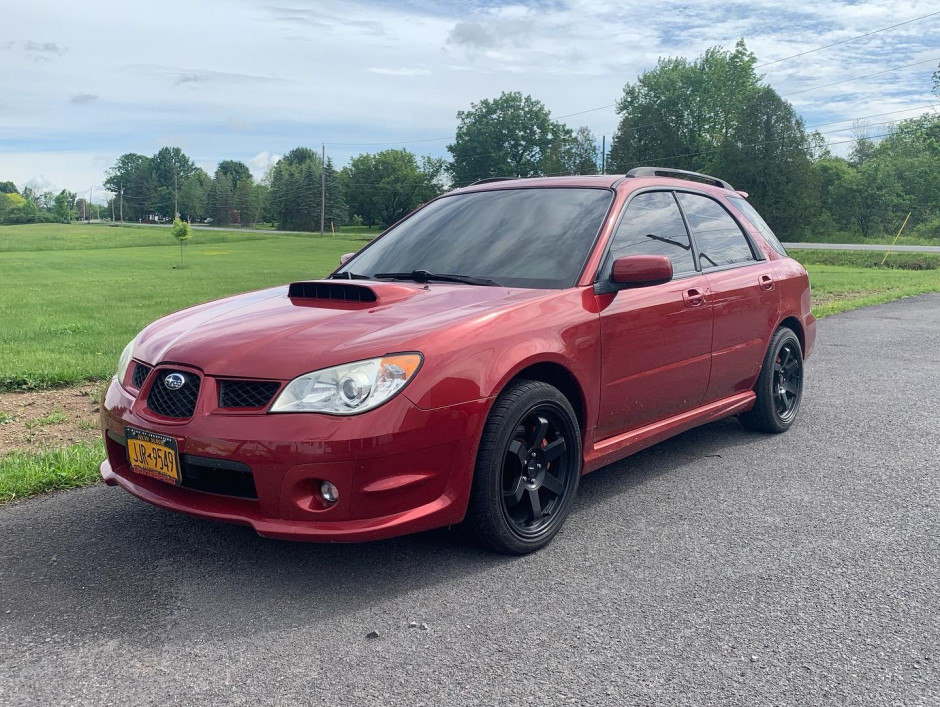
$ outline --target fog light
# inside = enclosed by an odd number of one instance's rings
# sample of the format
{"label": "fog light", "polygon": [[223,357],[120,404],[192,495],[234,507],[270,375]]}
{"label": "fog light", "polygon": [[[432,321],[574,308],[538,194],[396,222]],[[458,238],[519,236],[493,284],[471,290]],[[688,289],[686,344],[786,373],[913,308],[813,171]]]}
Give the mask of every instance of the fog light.
{"label": "fog light", "polygon": [[339,494],[338,488],[333,484],[327,481],[322,481],[320,487],[320,494],[325,501],[329,503],[334,503],[338,500]]}

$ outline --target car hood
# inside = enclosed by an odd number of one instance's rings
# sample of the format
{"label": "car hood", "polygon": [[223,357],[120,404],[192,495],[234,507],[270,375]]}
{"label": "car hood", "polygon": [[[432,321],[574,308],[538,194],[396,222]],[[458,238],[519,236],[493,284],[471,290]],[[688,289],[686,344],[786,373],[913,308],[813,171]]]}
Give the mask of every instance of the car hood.
{"label": "car hood", "polygon": [[[421,284],[372,282],[340,285],[337,281],[318,281],[296,284],[312,296],[289,297],[287,286],[239,295],[182,310],[158,320],[143,330],[136,341],[133,357],[148,364],[175,363],[195,366],[208,375],[290,379],[309,371],[394,352],[415,350],[425,352],[428,335],[463,321],[487,317],[497,310],[547,296],[550,291],[440,283]],[[355,301],[364,292],[376,301]],[[346,291],[346,297],[336,293]]]}

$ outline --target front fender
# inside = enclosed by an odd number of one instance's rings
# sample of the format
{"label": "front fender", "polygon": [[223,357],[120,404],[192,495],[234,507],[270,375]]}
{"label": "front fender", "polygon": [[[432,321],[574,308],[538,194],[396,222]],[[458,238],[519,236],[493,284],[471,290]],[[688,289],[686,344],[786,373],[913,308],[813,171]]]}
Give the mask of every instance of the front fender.
{"label": "front fender", "polygon": [[417,407],[424,409],[443,407],[496,396],[514,376],[533,364],[550,363],[563,367],[575,378],[582,390],[588,420],[593,422],[600,363],[599,316],[592,288],[576,288],[553,293],[549,296],[465,323],[449,332],[447,341],[435,342],[426,348],[424,367],[404,392]]}

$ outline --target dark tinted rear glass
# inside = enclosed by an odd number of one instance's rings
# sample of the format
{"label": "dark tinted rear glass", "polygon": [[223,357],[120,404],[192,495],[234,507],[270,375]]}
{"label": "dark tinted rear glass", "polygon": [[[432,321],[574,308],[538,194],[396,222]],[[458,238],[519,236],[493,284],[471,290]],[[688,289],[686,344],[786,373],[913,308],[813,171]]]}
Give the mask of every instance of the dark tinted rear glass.
{"label": "dark tinted rear glass", "polygon": [[740,211],[741,211],[751,224],[760,232],[771,247],[782,255],[787,255],[785,248],[764,220],[753,206],[743,198],[735,197],[727,197],[730,202]]}
{"label": "dark tinted rear glass", "polygon": [[492,280],[503,286],[553,289],[573,286],[584,265],[608,210],[613,194],[611,190],[582,188],[529,188],[499,190],[453,195],[435,201],[392,230],[338,271],[370,276],[379,273],[425,270],[435,273],[467,275]]}
{"label": "dark tinted rear glass", "polygon": [[699,254],[701,267],[705,269],[718,266],[723,266],[755,260],[754,255],[743,232],[728,212],[717,202],[707,197],[689,193],[679,192],[677,197],[690,226]]}

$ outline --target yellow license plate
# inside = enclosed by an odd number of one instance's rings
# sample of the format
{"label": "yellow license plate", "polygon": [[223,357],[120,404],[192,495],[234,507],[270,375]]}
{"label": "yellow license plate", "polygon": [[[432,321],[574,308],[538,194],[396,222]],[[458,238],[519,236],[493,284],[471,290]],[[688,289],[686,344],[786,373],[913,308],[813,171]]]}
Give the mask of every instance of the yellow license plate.
{"label": "yellow license plate", "polygon": [[178,458],[178,448],[176,440],[167,436],[126,427],[125,432],[129,464],[134,472],[174,484],[179,484],[181,479]]}

